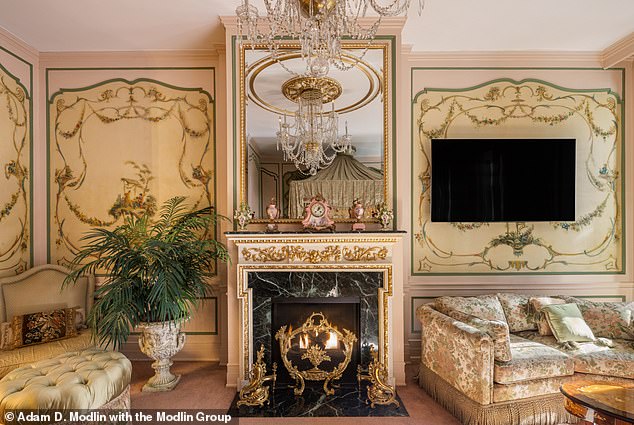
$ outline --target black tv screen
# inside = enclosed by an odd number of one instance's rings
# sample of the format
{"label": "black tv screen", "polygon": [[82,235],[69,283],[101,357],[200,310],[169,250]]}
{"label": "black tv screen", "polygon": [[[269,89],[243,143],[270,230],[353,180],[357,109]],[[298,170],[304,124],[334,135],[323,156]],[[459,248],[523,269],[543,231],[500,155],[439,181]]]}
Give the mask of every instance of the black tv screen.
{"label": "black tv screen", "polygon": [[432,139],[431,147],[431,221],[436,222],[492,222],[575,221],[575,181],[576,139]]}

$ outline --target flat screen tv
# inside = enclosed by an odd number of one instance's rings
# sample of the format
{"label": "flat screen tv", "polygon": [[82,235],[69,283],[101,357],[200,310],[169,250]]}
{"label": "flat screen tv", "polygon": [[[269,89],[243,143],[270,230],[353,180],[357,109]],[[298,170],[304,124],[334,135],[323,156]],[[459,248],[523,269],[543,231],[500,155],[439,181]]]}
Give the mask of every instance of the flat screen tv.
{"label": "flat screen tv", "polygon": [[523,222],[546,221],[575,221],[575,181],[576,139],[432,139],[431,144],[431,222]]}

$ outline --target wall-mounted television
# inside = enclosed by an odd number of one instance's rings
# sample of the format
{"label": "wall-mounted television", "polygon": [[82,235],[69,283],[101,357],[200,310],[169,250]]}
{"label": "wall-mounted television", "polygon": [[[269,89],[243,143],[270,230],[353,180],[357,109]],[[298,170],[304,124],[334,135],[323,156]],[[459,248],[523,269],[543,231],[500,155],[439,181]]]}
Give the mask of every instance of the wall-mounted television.
{"label": "wall-mounted television", "polygon": [[522,222],[545,221],[575,221],[576,140],[567,138],[541,139],[431,139],[431,222]]}

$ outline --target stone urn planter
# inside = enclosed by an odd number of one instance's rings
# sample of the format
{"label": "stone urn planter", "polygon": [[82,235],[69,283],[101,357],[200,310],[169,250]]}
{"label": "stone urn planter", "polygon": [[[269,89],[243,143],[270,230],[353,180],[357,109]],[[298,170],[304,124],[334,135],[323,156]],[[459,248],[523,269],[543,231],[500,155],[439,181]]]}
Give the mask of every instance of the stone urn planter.
{"label": "stone urn planter", "polygon": [[172,374],[170,368],[173,363],[170,359],[183,348],[186,338],[186,334],[181,331],[181,324],[173,322],[160,322],[156,323],[140,323],[139,328],[142,332],[138,341],[140,349],[144,354],[154,360],[152,367],[155,371],[155,375],[149,379],[142,389],[145,392],[154,392],[171,391],[178,383],[182,376]]}

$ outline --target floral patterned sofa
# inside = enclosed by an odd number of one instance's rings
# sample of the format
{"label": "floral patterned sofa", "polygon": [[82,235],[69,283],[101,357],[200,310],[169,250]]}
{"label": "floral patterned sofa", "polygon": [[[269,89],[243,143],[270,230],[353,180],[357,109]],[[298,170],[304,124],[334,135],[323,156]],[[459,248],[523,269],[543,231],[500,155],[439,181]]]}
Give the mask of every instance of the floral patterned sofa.
{"label": "floral patterned sofa", "polygon": [[[422,348],[419,381],[421,387],[465,424],[482,425],[538,424],[543,425],[578,422],[565,411],[563,398],[558,389],[567,381],[579,379],[615,382],[634,382],[634,303],[593,302],[568,296],[540,297],[519,294],[503,293],[474,297],[440,297],[430,304],[421,306],[417,311],[422,327]],[[590,342],[559,343],[553,335],[541,335],[543,319],[533,305],[544,299],[549,303],[575,303],[597,340]]]}

